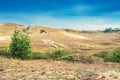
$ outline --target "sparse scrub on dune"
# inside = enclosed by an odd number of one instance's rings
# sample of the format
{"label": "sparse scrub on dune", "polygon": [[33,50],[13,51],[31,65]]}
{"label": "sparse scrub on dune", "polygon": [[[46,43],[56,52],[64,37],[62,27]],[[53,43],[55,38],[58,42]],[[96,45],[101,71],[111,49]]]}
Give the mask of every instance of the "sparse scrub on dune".
{"label": "sparse scrub on dune", "polygon": [[71,29],[64,29],[64,31],[69,32],[80,33],[82,31]]}
{"label": "sparse scrub on dune", "polygon": [[73,55],[69,55],[63,58],[65,60],[75,62],[79,62],[87,64],[92,64],[102,62],[102,60],[101,59],[94,56],[87,55],[81,54],[75,55],[77,54]]}
{"label": "sparse scrub on dune", "polygon": [[0,49],[0,56],[10,58],[11,57],[11,53],[10,55],[9,50],[7,46],[1,46]]}
{"label": "sparse scrub on dune", "polygon": [[78,46],[76,46],[82,50],[89,50],[96,49],[100,49],[102,47],[100,46],[93,45],[85,44],[78,44]]}
{"label": "sparse scrub on dune", "polygon": [[46,57],[45,54],[38,52],[34,52],[32,55],[32,59],[47,59],[47,55]]}
{"label": "sparse scrub on dune", "polygon": [[112,30],[112,28],[106,28],[104,31],[105,33],[113,31]]}
{"label": "sparse scrub on dune", "polygon": [[8,47],[6,46],[0,46],[0,51],[7,52],[8,51]]}
{"label": "sparse scrub on dune", "polygon": [[112,52],[104,51],[103,51],[98,54],[96,54],[94,55],[100,57],[104,59],[104,61],[109,62],[116,62],[120,63],[120,48]]}
{"label": "sparse scrub on dune", "polygon": [[106,45],[111,45],[113,43],[107,42],[102,42],[99,44]]}
{"label": "sparse scrub on dune", "polygon": [[29,31],[30,27],[31,26],[27,26],[27,27],[22,30],[22,31],[26,33],[27,32]]}
{"label": "sparse scrub on dune", "polygon": [[51,57],[54,58],[58,58],[69,54],[69,51],[68,50],[64,50],[58,49],[59,50],[55,50],[54,53],[53,51]]}
{"label": "sparse scrub on dune", "polygon": [[69,32],[79,32],[77,30],[69,29],[64,29],[64,31]]}
{"label": "sparse scrub on dune", "polygon": [[116,29],[111,28],[107,28],[103,31],[106,33],[111,32],[116,32],[120,31],[120,28],[114,28]]}
{"label": "sparse scrub on dune", "polygon": [[31,51],[30,40],[27,35],[24,34],[20,34],[20,31],[16,30],[15,29],[12,39],[12,43],[10,45],[10,52],[13,58],[27,59],[31,57]]}
{"label": "sparse scrub on dune", "polygon": [[64,29],[64,31],[68,32],[81,33],[93,33],[95,32],[84,30],[80,30],[68,29]]}
{"label": "sparse scrub on dune", "polygon": [[69,55],[70,53],[70,51],[68,50],[58,49],[50,51],[47,51],[43,53],[38,52],[34,52],[31,54],[30,52],[26,57],[25,53],[19,53],[22,51],[16,50],[15,53],[11,53],[8,49],[8,47],[3,47],[5,46],[1,47],[0,48],[0,56],[10,58],[14,57],[12,58],[16,58],[20,59],[18,58],[22,59],[26,59],[30,60],[28,59],[32,60],[33,58],[33,60],[42,59],[53,59],[57,60],[58,59],[62,59],[64,57]]}
{"label": "sparse scrub on dune", "polygon": [[46,31],[42,29],[41,28],[40,33],[46,33]]}
{"label": "sparse scrub on dune", "polygon": [[41,53],[37,52],[33,53],[32,59],[47,59],[60,60],[64,60],[72,62],[79,62],[87,64],[96,63],[101,62],[103,61],[99,58],[94,56],[90,56],[82,54],[81,55],[71,54],[72,53],[68,50],[64,50],[58,49],[57,50],[45,52],[46,53]]}
{"label": "sparse scrub on dune", "polygon": [[27,26],[26,30],[29,30],[31,26]]}
{"label": "sparse scrub on dune", "polygon": [[45,52],[46,53],[38,53],[40,52],[33,53],[32,59],[55,59],[62,58],[64,56],[68,55],[70,52],[68,50],[64,50],[58,49],[57,50]]}

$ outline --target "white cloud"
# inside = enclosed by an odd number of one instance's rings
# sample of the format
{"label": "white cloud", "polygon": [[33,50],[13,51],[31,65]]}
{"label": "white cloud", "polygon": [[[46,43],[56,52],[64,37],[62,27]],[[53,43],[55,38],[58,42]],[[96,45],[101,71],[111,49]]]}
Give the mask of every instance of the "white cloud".
{"label": "white cloud", "polygon": [[120,24],[118,24],[120,23],[115,21],[111,22],[112,20],[106,18],[94,17],[69,17],[59,18],[43,15],[39,15],[41,16],[32,16],[32,19],[29,18],[30,21],[31,19],[31,24],[36,25],[40,25],[54,27],[63,28],[67,28],[80,29],[91,30],[91,29],[95,30],[104,29],[106,27],[114,27],[112,28],[117,27],[119,27]]}

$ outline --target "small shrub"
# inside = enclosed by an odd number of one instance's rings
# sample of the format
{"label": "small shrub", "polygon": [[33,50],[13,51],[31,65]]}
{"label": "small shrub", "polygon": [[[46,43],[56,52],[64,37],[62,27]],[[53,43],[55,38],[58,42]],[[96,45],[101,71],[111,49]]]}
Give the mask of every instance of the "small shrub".
{"label": "small shrub", "polygon": [[29,31],[30,27],[31,26],[29,26],[25,28],[21,31],[25,32],[25,33]]}
{"label": "small shrub", "polygon": [[27,59],[31,57],[31,51],[30,40],[27,35],[21,34],[20,35],[20,31],[16,30],[15,29],[12,39],[12,43],[10,45],[10,52],[13,58]]}
{"label": "small shrub", "polygon": [[104,51],[98,54],[96,54],[94,55],[100,57],[104,59],[104,61],[109,62],[120,62],[120,49],[118,49],[112,52],[110,52]]}
{"label": "small shrub", "polygon": [[68,55],[70,53],[66,50],[57,49],[59,50],[54,50],[56,51],[52,52],[51,58],[59,58],[63,56]]}
{"label": "small shrub", "polygon": [[42,29],[41,28],[40,33],[46,33],[46,31]]}
{"label": "small shrub", "polygon": [[103,42],[99,44],[106,45],[111,45],[113,43],[107,42]]}
{"label": "small shrub", "polygon": [[69,32],[77,32],[77,30],[69,29],[64,29],[64,31]]}
{"label": "small shrub", "polygon": [[107,51],[103,51],[98,54],[96,54],[96,56],[104,58],[106,57],[106,54],[107,56],[109,52]]}
{"label": "small shrub", "polygon": [[120,49],[113,52],[113,61],[116,62],[120,62]]}
{"label": "small shrub", "polygon": [[30,29],[30,26],[29,26],[25,29],[28,30]]}

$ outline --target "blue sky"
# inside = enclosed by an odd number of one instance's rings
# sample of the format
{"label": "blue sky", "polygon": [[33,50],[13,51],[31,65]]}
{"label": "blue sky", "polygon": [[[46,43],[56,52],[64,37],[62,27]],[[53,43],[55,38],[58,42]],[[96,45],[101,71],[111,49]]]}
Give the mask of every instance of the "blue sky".
{"label": "blue sky", "polygon": [[94,30],[103,29],[106,27],[111,27],[115,28],[116,27],[120,27],[120,0],[0,0],[0,23],[4,23],[8,22],[21,24],[28,25],[39,25],[52,27],[61,28],[69,28],[75,29]]}

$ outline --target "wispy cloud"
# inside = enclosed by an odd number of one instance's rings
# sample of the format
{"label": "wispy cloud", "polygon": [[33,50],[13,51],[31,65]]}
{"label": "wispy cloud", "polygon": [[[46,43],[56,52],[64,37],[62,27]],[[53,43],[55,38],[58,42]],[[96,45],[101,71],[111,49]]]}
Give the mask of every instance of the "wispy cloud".
{"label": "wispy cloud", "polygon": [[34,15],[23,14],[19,14],[16,16],[17,17],[12,19],[8,18],[7,20],[7,18],[4,20],[0,19],[0,22],[4,21],[7,22],[14,22],[22,24],[31,25],[40,25],[52,27],[62,28],[66,28],[79,29],[90,30],[94,29],[92,30],[104,29],[106,27],[118,27],[120,26],[119,21],[115,21],[117,20],[101,17],[94,17],[84,16],[80,17],[82,16],[74,17],[62,17],[60,18],[47,15],[39,14],[41,15],[36,15],[32,14]]}
{"label": "wispy cloud", "polygon": [[[21,1],[19,1],[20,5],[18,2],[9,2],[7,4],[12,6],[8,6],[3,9],[1,8],[5,5],[2,4],[0,6],[1,11],[0,12],[0,22],[13,22],[21,24],[30,25],[40,25],[53,27],[64,28],[84,29],[95,29],[93,30],[99,29],[103,29],[106,27],[119,27],[120,25],[120,7],[119,3],[120,4],[119,0],[81,0],[60,0],[48,0],[42,1],[34,0],[36,1],[30,0],[22,0],[30,3],[26,4],[24,3],[22,7],[21,5],[20,7]],[[12,4],[13,4],[15,5],[13,7]],[[17,5],[14,3],[16,3],[19,5]],[[15,7],[15,9],[12,8]],[[5,4],[5,2],[3,3]]]}

